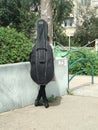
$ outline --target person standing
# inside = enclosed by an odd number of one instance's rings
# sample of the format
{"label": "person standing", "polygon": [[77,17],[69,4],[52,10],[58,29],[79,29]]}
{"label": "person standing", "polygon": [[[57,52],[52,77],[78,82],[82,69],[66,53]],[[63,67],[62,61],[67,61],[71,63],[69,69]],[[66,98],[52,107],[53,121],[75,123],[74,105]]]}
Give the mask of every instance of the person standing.
{"label": "person standing", "polygon": [[37,23],[37,37],[36,44],[34,46],[30,55],[31,70],[30,73],[32,79],[39,85],[40,85],[40,87],[37,97],[35,101],[35,106],[39,106],[43,104],[40,103],[40,99],[42,98],[44,103],[44,105],[47,109],[49,107],[48,100],[47,98],[45,89],[47,84],[51,81],[54,76],[54,63],[53,52],[51,46],[49,44],[48,27],[48,25],[46,21],[42,19],[40,19]]}

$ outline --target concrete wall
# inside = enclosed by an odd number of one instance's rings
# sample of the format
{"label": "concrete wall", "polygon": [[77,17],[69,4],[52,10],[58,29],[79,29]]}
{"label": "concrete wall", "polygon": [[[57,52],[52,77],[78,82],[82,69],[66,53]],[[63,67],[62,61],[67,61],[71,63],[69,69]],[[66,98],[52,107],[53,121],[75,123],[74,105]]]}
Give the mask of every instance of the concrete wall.
{"label": "concrete wall", "polygon": [[[30,64],[29,62],[25,62],[23,63],[18,63],[12,64],[0,65],[0,112],[8,111],[14,109],[26,106],[34,103],[35,100],[38,93],[39,87],[34,81],[33,82],[30,76]],[[66,90],[68,86],[68,64],[67,59],[56,59],[55,62],[55,76],[53,80],[48,85],[47,83],[46,92],[48,97],[53,96],[51,95],[57,96],[61,96],[67,94],[67,92]]]}

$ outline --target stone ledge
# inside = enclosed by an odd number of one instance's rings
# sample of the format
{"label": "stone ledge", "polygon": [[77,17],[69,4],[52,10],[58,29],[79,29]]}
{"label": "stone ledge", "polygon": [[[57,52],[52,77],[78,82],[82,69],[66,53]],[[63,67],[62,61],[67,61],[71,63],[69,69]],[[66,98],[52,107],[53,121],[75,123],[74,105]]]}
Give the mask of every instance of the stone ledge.
{"label": "stone ledge", "polygon": [[[14,109],[26,106],[32,104],[33,104],[38,92],[39,86],[33,81],[32,80],[30,76],[30,63],[28,62],[22,62],[24,63],[20,63],[10,64],[0,65],[0,112],[8,111]],[[67,92],[66,90],[68,86],[68,64],[67,59],[56,59],[55,62],[55,80],[51,81],[48,85],[47,83],[46,92],[48,97],[53,96],[51,95],[57,96],[61,96],[67,94]]]}

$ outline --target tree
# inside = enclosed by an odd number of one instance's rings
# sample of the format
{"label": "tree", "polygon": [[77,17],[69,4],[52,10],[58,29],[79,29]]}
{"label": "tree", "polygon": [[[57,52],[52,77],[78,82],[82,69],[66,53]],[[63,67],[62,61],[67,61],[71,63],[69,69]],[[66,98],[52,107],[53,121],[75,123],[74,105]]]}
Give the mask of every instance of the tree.
{"label": "tree", "polygon": [[[6,26],[8,26],[12,28],[16,28],[16,30],[20,32],[20,31],[25,33],[27,36],[31,38],[34,33],[34,30],[36,22],[40,16],[40,11],[43,9],[39,10],[40,3],[42,7],[42,2],[44,4],[43,8],[44,7],[49,3],[50,9],[47,13],[53,18],[46,17],[49,25],[49,20],[51,24],[49,27],[49,34],[52,39],[52,35],[54,34],[55,40],[57,40],[57,37],[62,34],[59,33],[62,32],[61,24],[70,13],[72,11],[73,3],[72,5],[72,0],[1,0],[0,3],[0,26],[8,27]],[[54,30],[52,31],[56,33],[54,33],[53,34],[51,30]]]}
{"label": "tree", "polygon": [[[80,22],[77,26],[76,32],[74,36],[74,44],[79,44],[77,45],[82,46],[86,45],[89,41],[92,41],[96,39],[97,37],[98,39],[98,16],[97,18],[95,13],[96,11],[94,8],[93,10],[88,7],[86,8],[84,9],[86,10],[81,10],[80,8],[81,14],[80,12],[81,16],[81,25]],[[92,46],[94,46],[94,44],[89,45]]]}
{"label": "tree", "polygon": [[32,28],[36,27],[35,26],[35,21],[37,20],[38,16],[38,14],[36,14],[36,10],[35,9],[37,5],[38,1],[39,0],[34,1],[36,0],[20,0],[22,1],[18,0],[4,0],[0,1],[0,25],[6,27],[8,26],[12,28],[16,28],[17,31],[25,32],[25,33],[29,38],[32,30]]}
{"label": "tree", "polygon": [[[66,0],[43,0],[45,1],[41,0],[41,18],[45,19],[48,23],[49,28],[48,30],[50,38],[50,43],[52,43],[52,38],[54,33],[55,41],[61,42],[60,41],[62,40],[58,40],[58,36],[59,38],[63,36],[64,39],[64,36],[62,33],[61,23],[62,25],[62,23],[71,12],[72,10],[73,4],[71,0],[70,1]],[[54,26],[54,30],[53,28]]]}
{"label": "tree", "polygon": [[54,9],[53,13],[54,21],[55,23],[60,25],[66,18],[67,17],[68,17],[70,13],[71,13],[73,8],[73,4],[72,0],[53,0],[53,11]]}
{"label": "tree", "polygon": [[48,33],[50,40],[50,44],[52,44],[53,38],[52,40],[53,36],[53,22],[52,9],[52,0],[43,0],[45,1],[41,0],[41,18],[45,20],[48,24]]}
{"label": "tree", "polygon": [[63,31],[63,27],[62,29],[61,25],[65,19],[69,16],[73,9],[73,5],[74,7],[72,0],[53,0],[53,24],[54,30],[53,28],[54,32],[53,30],[54,34],[53,32],[54,36],[54,41],[61,42],[59,43],[66,45],[64,44],[68,43],[68,39],[66,35],[62,33]]}

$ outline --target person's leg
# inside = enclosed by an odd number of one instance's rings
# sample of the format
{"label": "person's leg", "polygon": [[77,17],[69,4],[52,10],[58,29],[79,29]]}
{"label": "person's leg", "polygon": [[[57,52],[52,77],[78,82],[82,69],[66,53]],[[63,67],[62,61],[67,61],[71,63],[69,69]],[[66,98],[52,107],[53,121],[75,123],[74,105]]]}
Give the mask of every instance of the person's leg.
{"label": "person's leg", "polygon": [[44,105],[47,109],[49,107],[48,100],[46,94],[45,88],[46,86],[45,85],[41,85],[41,93],[44,103]]}
{"label": "person's leg", "polygon": [[40,86],[39,92],[37,98],[38,102],[41,98],[42,94],[41,90],[42,92],[42,87]]}
{"label": "person's leg", "polygon": [[43,105],[39,102],[42,96],[44,103],[44,105],[47,109],[49,107],[48,100],[46,95],[45,88],[47,86],[43,85],[40,85],[40,87],[38,95],[36,100],[35,101],[35,106],[39,106]]}
{"label": "person's leg", "polygon": [[42,92],[40,91],[42,91],[42,87],[40,85],[40,87],[37,98],[35,101],[35,106],[40,106],[43,105],[39,102],[42,96]]}

